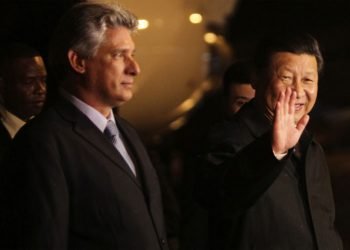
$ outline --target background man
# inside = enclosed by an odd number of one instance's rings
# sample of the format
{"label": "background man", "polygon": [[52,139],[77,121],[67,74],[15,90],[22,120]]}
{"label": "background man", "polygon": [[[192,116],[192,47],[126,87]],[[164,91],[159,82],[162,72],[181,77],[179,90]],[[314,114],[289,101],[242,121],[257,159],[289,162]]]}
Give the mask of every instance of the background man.
{"label": "background man", "polygon": [[202,202],[206,202],[211,211],[212,249],[267,249],[271,250],[284,249],[324,249],[342,249],[342,243],[334,227],[335,211],[329,173],[324,154],[319,144],[304,130],[309,120],[309,113],[316,102],[319,73],[322,69],[323,61],[317,41],[311,35],[295,33],[289,30],[288,34],[279,33],[265,39],[257,49],[255,60],[255,79],[253,83],[256,90],[256,98],[247,104],[230,120],[215,127],[209,139],[210,151],[207,156],[209,172],[201,178],[203,190],[207,191],[201,198]]}
{"label": "background man", "polygon": [[133,128],[123,119],[113,114],[112,109],[120,106],[131,99],[133,94],[134,78],[140,73],[140,69],[134,57],[135,47],[131,34],[137,27],[137,20],[132,14],[118,6],[88,3],[83,3],[75,6],[66,13],[59,24],[53,37],[49,57],[49,62],[60,92],[54,104],[28,123],[14,139],[12,155],[8,162],[9,171],[4,182],[8,191],[6,198],[14,205],[13,211],[15,238],[13,244],[26,249],[85,249],[155,250],[168,249],[164,230],[160,190],[156,173],[140,140]]}
{"label": "background man", "polygon": [[46,95],[46,69],[43,60],[38,51],[24,44],[16,43],[1,47],[0,55],[0,121],[0,159],[9,146],[12,139],[21,127],[32,117],[38,114],[41,110],[44,104]]}
{"label": "background man", "polygon": [[225,72],[223,79],[224,110],[225,114],[229,116],[238,112],[241,107],[246,103],[250,101],[255,95],[255,91],[251,85],[252,81],[252,71],[251,66],[248,62],[244,61],[239,61],[230,65]]}

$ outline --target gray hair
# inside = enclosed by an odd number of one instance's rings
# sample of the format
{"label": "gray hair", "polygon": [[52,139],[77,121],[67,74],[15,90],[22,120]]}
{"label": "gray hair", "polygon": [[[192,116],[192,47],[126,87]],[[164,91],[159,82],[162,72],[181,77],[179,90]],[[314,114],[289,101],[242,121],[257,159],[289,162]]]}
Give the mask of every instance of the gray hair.
{"label": "gray hair", "polygon": [[127,10],[118,5],[114,4],[80,3],[75,5],[65,13],[60,21],[52,38],[49,54],[49,64],[52,70],[52,73],[56,76],[56,80],[61,81],[71,69],[68,62],[67,53],[70,49],[75,51],[80,57],[87,58],[94,56],[102,42],[103,42],[105,33],[108,28],[125,27],[134,32],[137,28],[138,22],[135,16]]}

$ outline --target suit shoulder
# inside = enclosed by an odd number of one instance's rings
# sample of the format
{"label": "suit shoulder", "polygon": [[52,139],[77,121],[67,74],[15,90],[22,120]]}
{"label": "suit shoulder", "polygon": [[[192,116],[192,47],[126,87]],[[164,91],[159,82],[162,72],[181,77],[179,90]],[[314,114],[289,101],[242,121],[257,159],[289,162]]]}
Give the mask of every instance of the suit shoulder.
{"label": "suit shoulder", "polygon": [[118,123],[121,125],[126,127],[135,131],[135,129],[132,124],[125,119],[119,116],[116,117]]}
{"label": "suit shoulder", "polygon": [[49,141],[50,135],[59,134],[60,132],[60,126],[62,120],[54,109],[49,109],[44,111],[26,123],[19,131],[16,135],[15,140],[17,137],[22,138],[29,138],[36,141],[44,140]]}
{"label": "suit shoulder", "polygon": [[123,118],[119,116],[117,118],[116,116],[116,121],[119,126],[128,133],[133,135],[139,137],[137,132],[133,125]]}

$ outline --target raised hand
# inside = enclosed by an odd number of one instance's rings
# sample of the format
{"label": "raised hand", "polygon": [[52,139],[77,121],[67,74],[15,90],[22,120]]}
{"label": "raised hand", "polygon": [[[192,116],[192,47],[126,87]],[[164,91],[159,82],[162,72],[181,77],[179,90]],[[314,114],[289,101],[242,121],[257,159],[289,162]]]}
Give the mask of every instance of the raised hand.
{"label": "raised hand", "polygon": [[291,90],[292,89],[288,87],[284,92],[281,92],[276,105],[273,122],[272,141],[272,149],[275,154],[283,154],[296,145],[309,120],[309,115],[304,115],[299,121],[295,121],[295,112],[296,92]]}

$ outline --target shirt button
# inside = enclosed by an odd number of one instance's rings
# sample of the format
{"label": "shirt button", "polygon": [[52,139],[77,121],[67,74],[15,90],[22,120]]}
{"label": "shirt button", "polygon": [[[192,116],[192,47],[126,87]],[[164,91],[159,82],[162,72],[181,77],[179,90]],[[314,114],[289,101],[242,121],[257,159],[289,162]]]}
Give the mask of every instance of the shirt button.
{"label": "shirt button", "polygon": [[166,240],[163,238],[161,238],[161,244],[164,245],[166,244]]}

